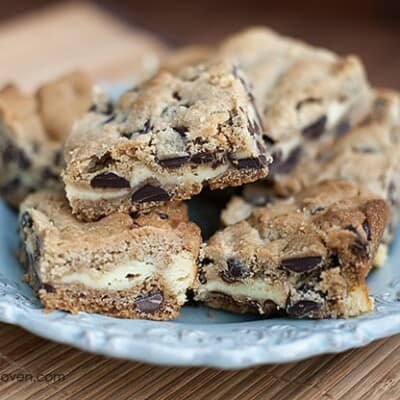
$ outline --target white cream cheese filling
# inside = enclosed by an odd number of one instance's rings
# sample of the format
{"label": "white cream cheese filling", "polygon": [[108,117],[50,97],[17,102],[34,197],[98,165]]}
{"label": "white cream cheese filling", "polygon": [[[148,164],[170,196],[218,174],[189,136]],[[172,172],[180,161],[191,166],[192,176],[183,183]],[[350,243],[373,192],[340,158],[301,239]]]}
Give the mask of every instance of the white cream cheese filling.
{"label": "white cream cheese filling", "polygon": [[166,268],[160,270],[153,262],[133,261],[116,266],[112,271],[101,271],[94,269],[88,269],[83,271],[66,274],[61,277],[60,282],[69,284],[78,283],[92,289],[103,290],[126,290],[141,284],[145,280],[155,277],[173,294],[176,295],[178,303],[183,303],[185,299],[186,290],[193,285],[196,272],[195,261],[191,253],[183,252],[182,253],[172,257],[171,261]]}
{"label": "white cream cheese filling", "polygon": [[80,283],[89,288],[103,290],[123,290],[128,289],[137,285],[148,278],[154,275],[156,271],[156,267],[151,263],[136,261],[131,261],[131,262],[117,266],[111,271],[106,272],[93,269],[77,272],[72,272],[61,277],[60,281],[63,283]]}
{"label": "white cream cheese filling", "polygon": [[[180,174],[168,173],[170,174],[158,174],[145,167],[135,170],[131,177],[130,182],[131,188],[138,188],[145,183],[147,179],[151,178],[157,180],[163,185],[172,185],[179,186],[185,184],[197,184],[207,180],[209,180],[223,174],[229,168],[229,164],[224,164],[215,168],[204,166],[199,167],[187,173],[183,172]],[[105,190],[97,189],[83,188],[77,184],[67,183],[65,187],[66,195],[69,200],[84,200],[95,201],[105,199],[116,199],[125,196],[130,193],[131,189],[120,189],[116,190],[104,189]]]}
{"label": "white cream cheese filling", "polygon": [[373,266],[378,268],[383,267],[387,259],[388,252],[388,248],[387,245],[381,243],[378,248],[373,261]]}
{"label": "white cream cheese filling", "polygon": [[230,296],[235,299],[248,298],[263,302],[266,300],[271,300],[280,306],[284,307],[288,295],[288,291],[283,284],[271,284],[263,280],[257,279],[259,280],[254,280],[248,283],[243,282],[227,283],[218,280],[209,281],[204,285],[203,285],[199,291],[199,299],[205,299],[210,292],[219,292]]}

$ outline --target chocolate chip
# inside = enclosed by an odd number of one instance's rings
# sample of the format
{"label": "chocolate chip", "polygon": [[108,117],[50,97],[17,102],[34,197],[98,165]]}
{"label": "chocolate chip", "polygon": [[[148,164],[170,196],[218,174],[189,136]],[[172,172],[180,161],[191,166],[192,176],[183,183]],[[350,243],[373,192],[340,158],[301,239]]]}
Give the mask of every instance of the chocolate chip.
{"label": "chocolate chip", "polygon": [[279,309],[277,305],[274,301],[267,299],[269,300],[265,300],[262,307],[263,308],[264,314],[268,316],[275,315],[278,313],[278,309]]}
{"label": "chocolate chip", "polygon": [[163,189],[159,187],[148,184],[142,187],[138,190],[132,195],[132,202],[137,203],[142,203],[156,201],[166,201],[170,199],[170,195]]}
{"label": "chocolate chip", "polygon": [[91,159],[89,163],[87,168],[87,172],[91,173],[107,167],[113,162],[113,158],[109,152],[104,153],[100,158],[96,156]]}
{"label": "chocolate chip", "polygon": [[314,122],[306,127],[302,130],[303,135],[308,139],[318,139],[323,133],[324,132],[327,121],[327,117],[324,115],[318,119]]}
{"label": "chocolate chip", "polygon": [[352,251],[356,256],[364,258],[369,256],[369,247],[368,242],[366,242],[361,238],[358,235],[350,247]]}
{"label": "chocolate chip", "polygon": [[163,295],[159,292],[155,292],[142,296],[138,297],[135,301],[135,304],[138,311],[142,313],[152,314],[158,311],[162,306],[164,299]]}
{"label": "chocolate chip", "polygon": [[247,118],[248,123],[248,127],[247,127],[250,134],[253,136],[260,133],[260,128],[256,121],[251,122],[249,118]]}
{"label": "chocolate chip", "polygon": [[344,227],[346,228],[345,229],[354,233],[357,235],[359,235],[359,234],[356,228],[352,225],[348,225]]}
{"label": "chocolate chip", "polygon": [[129,181],[128,181],[124,178],[119,176],[114,173],[110,172],[105,172],[99,174],[92,178],[90,185],[94,188],[129,188],[130,186]]}
{"label": "chocolate chip", "polygon": [[172,169],[178,168],[187,163],[190,157],[188,156],[183,156],[181,157],[177,157],[169,158],[158,160],[158,163],[165,168]]}
{"label": "chocolate chip", "polygon": [[263,134],[262,137],[263,140],[266,145],[270,146],[274,145],[276,141],[266,134]]}
{"label": "chocolate chip", "polygon": [[198,164],[209,163],[213,162],[217,158],[215,153],[204,151],[206,152],[200,152],[192,155],[191,157],[191,161],[194,163]]}
{"label": "chocolate chip", "polygon": [[172,95],[174,99],[176,99],[178,101],[182,100],[182,99],[178,92],[176,91],[174,91]]}
{"label": "chocolate chip", "polygon": [[366,219],[362,224],[363,229],[366,234],[367,240],[371,240],[371,233],[368,221]]}
{"label": "chocolate chip", "polygon": [[175,130],[182,138],[184,138],[186,137],[186,133],[190,130],[187,127],[183,126],[176,126],[171,129]]}
{"label": "chocolate chip", "polygon": [[149,119],[145,121],[143,129],[138,131],[139,134],[145,134],[149,133],[152,128],[150,119]]}
{"label": "chocolate chip", "polygon": [[321,304],[310,300],[300,300],[287,308],[287,314],[290,316],[297,317],[301,317],[316,311],[320,310],[321,306]]}
{"label": "chocolate chip", "polygon": [[115,116],[117,115],[114,114],[110,115],[107,119],[103,121],[103,124],[106,124],[111,122],[117,117]]}
{"label": "chocolate chip", "polygon": [[162,213],[158,213],[159,218],[163,220],[167,220],[169,218],[168,215],[169,214]]}
{"label": "chocolate chip", "polygon": [[42,289],[46,291],[48,293],[53,293],[55,292],[55,288],[51,285],[47,283],[43,283],[40,285],[40,289]]}
{"label": "chocolate chip", "polygon": [[[356,255],[360,257],[367,257],[369,254],[369,247],[368,242],[363,239],[357,229],[352,225],[348,225],[344,228],[347,230],[354,233],[357,236],[350,247],[351,251]],[[369,230],[369,226],[364,227],[364,223],[362,224],[363,228],[367,235],[367,239],[370,234]]]}
{"label": "chocolate chip", "polygon": [[221,278],[225,281],[229,283],[235,282],[249,276],[249,272],[247,268],[239,261],[235,259],[231,258],[227,260],[227,269],[221,272]]}
{"label": "chocolate chip", "polygon": [[33,225],[33,220],[31,216],[28,212],[24,212],[21,217],[20,222],[20,224],[22,228],[31,228]]}
{"label": "chocolate chip", "polygon": [[296,166],[300,160],[302,155],[302,149],[300,145],[292,150],[286,160],[281,161],[281,154],[279,153],[272,155],[273,161],[269,167],[270,171],[270,174],[287,174],[291,172]]}
{"label": "chocolate chip", "polygon": [[236,159],[230,158],[231,161],[234,166],[238,169],[259,169],[263,168],[266,164],[266,158],[262,155],[258,157],[253,157],[240,159]]}
{"label": "chocolate chip", "polygon": [[139,211],[133,211],[135,212],[131,212],[129,213],[130,217],[134,220],[137,219],[140,215]]}
{"label": "chocolate chip", "polygon": [[308,256],[304,257],[300,257],[284,259],[281,262],[281,267],[297,273],[302,273],[310,271],[316,268],[321,264],[322,260],[322,256]]}
{"label": "chocolate chip", "polygon": [[342,137],[351,130],[351,125],[349,121],[347,120],[342,120],[336,127],[336,131],[335,131],[337,139],[338,138]]}

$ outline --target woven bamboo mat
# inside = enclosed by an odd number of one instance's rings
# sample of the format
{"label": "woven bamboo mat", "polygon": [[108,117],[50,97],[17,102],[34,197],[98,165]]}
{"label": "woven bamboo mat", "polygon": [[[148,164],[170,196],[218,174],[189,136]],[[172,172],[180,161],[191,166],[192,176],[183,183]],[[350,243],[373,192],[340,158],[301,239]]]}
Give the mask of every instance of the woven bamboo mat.
{"label": "woven bamboo mat", "polygon": [[[239,399],[324,400],[372,400],[376,399],[395,400],[400,399],[400,336],[378,341],[364,348],[349,351],[344,354],[315,357],[302,362],[268,366],[237,371],[225,371],[203,368],[169,368],[111,359],[87,353],[42,339],[11,325],[0,324],[0,399],[124,399],[181,400],[185,399],[230,400]],[[96,79],[123,79],[135,73],[142,73],[142,66],[137,66],[137,56],[150,52],[157,54],[164,50],[155,38],[146,36],[141,32],[127,28],[95,7],[80,3],[74,3],[50,8],[0,26],[0,48],[3,55],[0,65],[0,84],[13,78],[28,88],[32,88],[40,81],[56,75],[75,66],[81,66],[89,69]],[[71,27],[79,27],[79,35],[71,35]],[[43,42],[40,37],[50,38]]]}

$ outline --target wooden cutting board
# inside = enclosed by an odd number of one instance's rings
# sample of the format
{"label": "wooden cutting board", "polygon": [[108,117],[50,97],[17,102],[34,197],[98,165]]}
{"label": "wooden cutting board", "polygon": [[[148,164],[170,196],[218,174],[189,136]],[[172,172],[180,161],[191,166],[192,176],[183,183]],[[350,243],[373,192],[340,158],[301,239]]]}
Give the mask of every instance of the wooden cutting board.
{"label": "wooden cutting board", "polygon": [[[342,354],[316,357],[297,363],[267,366],[237,371],[225,371],[203,368],[169,368],[111,359],[87,353],[42,339],[11,325],[0,324],[0,399],[128,399],[177,400],[190,399],[225,400],[244,399],[311,400],[327,399],[372,400],[376,399],[395,400],[400,399],[400,335],[376,342],[362,349],[352,350]],[[166,50],[158,39],[139,30],[127,27],[114,19],[98,8],[84,3],[68,3],[39,11],[34,14],[0,25],[0,84],[15,79],[27,89],[33,88],[41,81],[46,80],[74,67],[82,67],[90,70],[96,80],[134,80],[155,66],[159,56]],[[138,62],[138,57],[147,61],[143,63]]]}

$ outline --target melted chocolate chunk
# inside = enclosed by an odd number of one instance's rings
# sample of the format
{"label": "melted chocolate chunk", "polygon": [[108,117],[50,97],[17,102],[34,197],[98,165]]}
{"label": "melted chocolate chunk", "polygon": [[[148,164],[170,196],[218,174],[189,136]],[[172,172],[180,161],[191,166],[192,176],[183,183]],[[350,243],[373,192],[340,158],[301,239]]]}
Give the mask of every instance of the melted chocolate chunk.
{"label": "melted chocolate chunk", "polygon": [[361,257],[368,257],[369,255],[369,247],[368,242],[364,241],[361,237],[357,236],[354,241],[350,247],[352,251],[356,256]]}
{"label": "melted chocolate chunk", "polygon": [[107,167],[113,162],[113,159],[110,153],[106,152],[105,154],[100,157],[100,158],[96,156],[91,159],[89,163],[87,168],[87,172],[91,173]]}
{"label": "melted chocolate chunk", "polygon": [[347,120],[343,120],[336,126],[336,130],[335,133],[337,138],[340,138],[344,136],[350,131],[351,127],[351,125],[349,121]]}
{"label": "melted chocolate chunk", "polygon": [[183,126],[176,126],[171,129],[175,130],[182,138],[184,138],[186,137],[186,133],[190,130],[187,127]]}
{"label": "melted chocolate chunk", "polygon": [[152,314],[158,311],[159,311],[162,306],[164,299],[164,298],[161,292],[154,292],[143,296],[138,297],[135,301],[135,304],[138,311],[142,313]]}
{"label": "melted chocolate chunk", "polygon": [[287,308],[287,313],[289,316],[298,317],[306,316],[308,314],[312,313],[312,312],[320,310],[321,306],[321,304],[314,301],[308,300],[300,300]]}
{"label": "melted chocolate chunk", "polygon": [[148,184],[142,187],[138,190],[132,195],[132,202],[136,203],[140,203],[156,201],[167,201],[170,199],[170,195],[163,189],[159,187]]}
{"label": "melted chocolate chunk", "polygon": [[258,157],[253,157],[249,158],[237,159],[230,158],[231,161],[234,166],[238,169],[259,169],[263,168],[266,164],[266,159],[263,155]]}
{"label": "melted chocolate chunk", "polygon": [[20,222],[20,224],[22,228],[31,228],[33,225],[33,220],[31,216],[28,212],[24,212],[21,217]]}
{"label": "melted chocolate chunk", "polygon": [[192,162],[197,164],[210,163],[216,160],[217,160],[217,156],[215,153],[204,151],[206,152],[202,152],[194,154],[191,156],[191,160]]}
{"label": "melted chocolate chunk", "polygon": [[239,261],[235,259],[232,258],[227,260],[227,269],[221,272],[221,278],[225,281],[229,283],[235,282],[249,276],[249,272],[247,268]]}
{"label": "melted chocolate chunk", "polygon": [[169,214],[162,213],[158,213],[159,218],[163,220],[167,220],[169,218],[168,215]]}
{"label": "melted chocolate chunk", "polygon": [[327,119],[326,115],[321,116],[321,117],[311,124],[304,128],[302,132],[305,138],[313,140],[318,139],[324,132],[327,121]]}
{"label": "melted chocolate chunk", "polygon": [[251,122],[249,118],[247,118],[248,124],[248,129],[249,133],[253,136],[260,133],[260,128],[257,122],[255,121]]}
{"label": "melted chocolate chunk", "polygon": [[368,221],[366,219],[362,224],[363,229],[366,234],[367,240],[371,241],[371,233]]}
{"label": "melted chocolate chunk", "polygon": [[279,314],[279,308],[275,302],[271,300],[267,299],[269,300],[265,300],[262,306],[263,310],[265,315],[270,316]]}
{"label": "melted chocolate chunk", "polygon": [[129,213],[130,217],[134,220],[135,220],[140,216],[140,212],[139,211],[136,211]]}
{"label": "melted chocolate chunk", "polygon": [[174,91],[172,95],[174,99],[178,100],[176,101],[181,101],[182,99],[178,92],[176,91]]}
{"label": "melted chocolate chunk", "polygon": [[90,185],[94,188],[129,188],[130,186],[129,181],[128,181],[124,178],[119,176],[114,173],[110,172],[105,172],[99,174],[92,178]]}
{"label": "melted chocolate chunk", "polygon": [[289,258],[281,261],[281,267],[285,269],[289,270],[293,272],[300,273],[308,272],[320,266],[322,260],[322,256],[309,256],[305,257]]}
{"label": "melted chocolate chunk", "polygon": [[266,134],[263,134],[262,137],[263,140],[266,145],[271,146],[275,144],[276,142],[276,141]]}
{"label": "melted chocolate chunk", "polygon": [[53,293],[55,292],[55,288],[51,285],[47,283],[42,283],[40,287],[40,289],[42,289],[44,290],[48,293]]}
{"label": "melted chocolate chunk", "polygon": [[181,157],[168,158],[164,159],[158,160],[158,162],[161,166],[165,168],[172,169],[178,168],[180,167],[189,161],[190,157],[188,156],[183,156]]}
{"label": "melted chocolate chunk", "polygon": [[152,128],[150,119],[148,119],[144,124],[144,125],[143,129],[140,130],[136,133],[142,134],[146,134],[150,132]]}
{"label": "melted chocolate chunk", "polygon": [[296,166],[300,160],[302,153],[302,149],[300,145],[292,150],[286,160],[281,160],[281,154],[272,155],[273,159],[273,163],[269,166],[270,174],[289,174]]}

